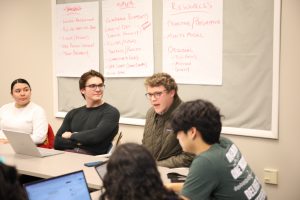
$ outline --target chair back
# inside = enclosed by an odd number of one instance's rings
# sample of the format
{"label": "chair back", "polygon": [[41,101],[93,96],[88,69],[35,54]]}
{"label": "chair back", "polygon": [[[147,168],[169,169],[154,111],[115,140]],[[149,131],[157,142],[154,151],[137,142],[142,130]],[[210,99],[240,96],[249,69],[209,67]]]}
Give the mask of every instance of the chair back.
{"label": "chair back", "polygon": [[110,156],[118,145],[120,144],[122,136],[122,132],[118,132],[115,136],[112,142],[112,144],[109,150],[108,149],[108,153],[104,154],[98,155],[95,157],[106,158],[110,157]]}
{"label": "chair back", "polygon": [[48,127],[47,136],[44,142],[44,143],[38,145],[38,147],[46,148],[51,149],[54,147],[54,138],[55,138],[53,130],[50,124],[48,124]]}
{"label": "chair back", "polygon": [[112,142],[112,146],[108,153],[109,154],[111,154],[120,143],[122,136],[122,132],[118,132],[114,138]]}

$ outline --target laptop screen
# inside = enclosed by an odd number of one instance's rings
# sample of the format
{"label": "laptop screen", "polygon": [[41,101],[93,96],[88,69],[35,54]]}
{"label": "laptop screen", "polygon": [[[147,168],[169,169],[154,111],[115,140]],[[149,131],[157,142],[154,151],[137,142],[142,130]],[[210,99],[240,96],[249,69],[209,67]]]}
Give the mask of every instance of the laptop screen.
{"label": "laptop screen", "polygon": [[24,184],[25,189],[29,200],[47,200],[51,199],[76,200],[89,200],[91,199],[84,174],[83,170],[59,176],[53,178],[45,179],[40,181]]}

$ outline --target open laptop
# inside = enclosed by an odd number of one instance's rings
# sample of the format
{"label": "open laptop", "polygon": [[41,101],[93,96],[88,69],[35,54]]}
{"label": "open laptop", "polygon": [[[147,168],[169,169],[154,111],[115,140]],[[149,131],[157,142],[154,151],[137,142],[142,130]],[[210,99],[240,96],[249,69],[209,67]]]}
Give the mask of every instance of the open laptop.
{"label": "open laptop", "polygon": [[41,180],[24,184],[24,187],[27,194],[29,200],[86,200],[91,200],[87,184],[83,170],[74,172],[55,177]]}
{"label": "open laptop", "polygon": [[102,180],[103,180],[105,173],[106,175],[107,169],[107,162],[109,161],[105,161],[100,164],[96,166],[95,165],[95,170],[96,170],[98,174],[101,179]]}
{"label": "open laptop", "polygon": [[52,149],[41,148],[37,147],[35,143],[33,141],[30,135],[25,133],[13,131],[6,130],[2,130],[5,135],[7,138],[14,151],[18,154],[28,155],[31,156],[38,157],[42,157],[54,155],[63,153],[63,151],[60,151]]}

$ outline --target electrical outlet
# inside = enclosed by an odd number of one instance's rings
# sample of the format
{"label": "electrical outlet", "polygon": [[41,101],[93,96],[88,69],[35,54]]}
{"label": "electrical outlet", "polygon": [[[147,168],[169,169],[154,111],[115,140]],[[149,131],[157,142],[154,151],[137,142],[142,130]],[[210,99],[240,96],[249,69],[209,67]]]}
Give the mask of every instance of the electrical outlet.
{"label": "electrical outlet", "polygon": [[278,183],[278,170],[276,169],[265,168],[264,171],[264,182],[268,184],[273,184],[277,185]]}

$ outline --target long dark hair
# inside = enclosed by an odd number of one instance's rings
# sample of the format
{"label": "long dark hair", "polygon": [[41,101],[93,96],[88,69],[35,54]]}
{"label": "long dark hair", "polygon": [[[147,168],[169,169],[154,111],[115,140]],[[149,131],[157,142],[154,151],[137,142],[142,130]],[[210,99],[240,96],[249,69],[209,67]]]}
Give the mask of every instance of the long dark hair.
{"label": "long dark hair", "polygon": [[175,200],[180,199],[174,192],[169,190],[165,188],[162,181],[154,159],[148,150],[144,147],[138,144],[132,143],[127,143],[119,146],[114,152],[110,158],[107,167],[107,173],[104,177],[103,183],[104,191],[99,200],[169,200]]}
{"label": "long dark hair", "polygon": [[27,198],[26,194],[24,190],[19,181],[19,177],[16,168],[11,166],[6,165],[0,162],[0,199],[11,200],[26,200]]}

